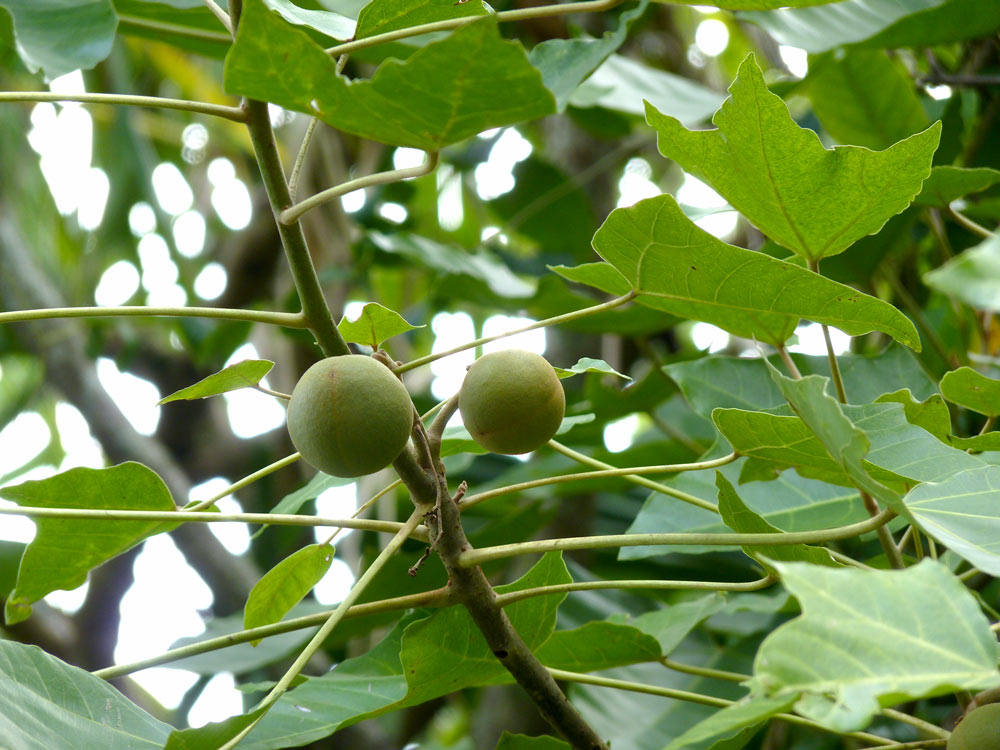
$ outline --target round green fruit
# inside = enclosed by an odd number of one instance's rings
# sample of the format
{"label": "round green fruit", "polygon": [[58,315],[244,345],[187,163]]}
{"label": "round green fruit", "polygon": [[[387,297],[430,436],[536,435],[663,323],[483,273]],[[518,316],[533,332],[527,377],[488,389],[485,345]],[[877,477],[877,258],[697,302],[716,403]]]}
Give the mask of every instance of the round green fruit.
{"label": "round green fruit", "polygon": [[413,406],[406,388],[388,368],[376,360],[362,355],[345,355],[324,359],[312,365],[302,376],[293,391],[287,412],[287,426],[292,442],[307,463],[328,474],[340,477],[355,477],[372,473],[389,465],[406,446],[413,425]]}
{"label": "round green fruit", "polygon": [[493,453],[513,455],[530,452],[542,446],[556,434],[565,414],[565,395],[561,382],[550,364],[538,354],[519,350],[502,350],[481,356],[468,370],[459,395],[459,407],[465,426],[476,442]]}
{"label": "round green fruit", "polygon": [[947,750],[995,750],[1000,749],[1000,703],[990,703],[975,709],[966,716],[957,726],[949,738],[947,745]]}

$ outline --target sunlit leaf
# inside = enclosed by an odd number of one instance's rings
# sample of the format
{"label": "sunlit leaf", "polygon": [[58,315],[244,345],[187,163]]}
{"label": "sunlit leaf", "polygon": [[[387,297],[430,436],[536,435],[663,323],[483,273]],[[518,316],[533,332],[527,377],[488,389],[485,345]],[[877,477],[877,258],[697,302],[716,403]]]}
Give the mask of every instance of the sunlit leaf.
{"label": "sunlit leaf", "polygon": [[888,571],[826,568],[802,563],[775,563],[784,585],[799,599],[804,615],[776,629],[764,641],[757,654],[751,688],[755,693],[778,697],[805,693],[796,704],[797,712],[842,732],[864,728],[880,707],[964,689],[978,689],[1000,684],[995,639],[975,599],[945,566],[928,559],[905,570]]}
{"label": "sunlit leaf", "polygon": [[[56,589],[72,590],[83,583],[91,569],[125,551],[152,534],[172,528],[161,521],[127,521],[96,518],[89,520],[80,519],[36,518],[37,534],[26,549],[19,568],[17,585],[5,604],[5,618],[8,626],[30,617],[32,604]],[[107,469],[75,468],[49,478],[0,489],[0,496],[21,506],[56,508],[82,508],[100,510],[132,510],[175,511],[175,505],[164,482],[155,472],[139,463],[127,462]]]}
{"label": "sunlit leaf", "polygon": [[582,357],[576,364],[569,368],[554,368],[560,379],[568,378],[578,374],[593,373],[616,376],[625,380],[632,380],[629,376],[620,373],[603,360],[586,357]]}
{"label": "sunlit leaf", "polygon": [[193,385],[178,391],[160,400],[157,405],[162,405],[172,401],[204,398],[243,388],[255,386],[274,367],[274,362],[267,360],[245,360],[230,366],[217,373],[213,374]]}
{"label": "sunlit leaf", "polygon": [[923,401],[917,401],[908,388],[889,393],[885,393],[876,398],[874,403],[901,403],[904,407],[904,416],[909,423],[920,427],[944,442],[950,442],[951,422],[950,413],[941,395],[935,394],[928,397]]}
{"label": "sunlit leaf", "polygon": [[492,10],[481,0],[470,0],[460,3],[450,0],[418,0],[418,2],[408,2],[404,0],[373,0],[364,7],[359,15],[355,38],[360,39],[387,32],[433,22],[454,18],[489,14]]}
{"label": "sunlit leaf", "polygon": [[121,750],[154,750],[162,748],[172,728],[145,712],[104,681],[75,666],[71,666],[34,646],[0,639],[0,696],[4,709],[0,714],[0,737],[4,746],[21,750],[47,750],[66,746]]}
{"label": "sunlit leaf", "polygon": [[616,618],[615,621],[623,622],[655,639],[664,656],[671,654],[698,624],[722,609],[726,601],[724,595],[718,592],[714,592],[685,601],[673,603],[632,618]]}
{"label": "sunlit leaf", "polygon": [[366,303],[360,315],[355,320],[351,320],[345,315],[338,325],[338,329],[346,342],[362,344],[377,350],[383,342],[393,337],[425,326],[414,326],[409,323],[398,313],[377,303]]}
{"label": "sunlit leaf", "polygon": [[929,173],[940,135],[939,123],[878,153],[852,145],[826,150],[813,130],[801,128],[791,117],[782,99],[768,90],[756,61],[750,56],[741,64],[738,76],[730,88],[731,95],[712,119],[718,130],[688,131],[677,119],[660,113],[654,106],[647,105],[647,121],[658,133],[658,150],[692,174],[708,183],[772,240],[811,261],[840,253],[860,238],[878,232],[890,218],[907,208]]}
{"label": "sunlit leaf", "polygon": [[304,32],[291,27],[257,0],[245,2],[238,34],[225,63],[225,87],[228,92],[265,100],[287,108],[312,114],[342,131],[390,144],[435,151],[488,129],[538,118],[554,111],[554,100],[519,43],[500,39],[495,22],[485,19],[458,29],[444,39],[426,45],[403,62],[393,59],[384,62],[369,81],[349,81],[336,71],[336,62]]}
{"label": "sunlit leaf", "polygon": [[[244,629],[250,629],[278,622],[315,587],[324,576],[333,562],[334,548],[328,544],[315,544],[303,547],[277,564],[256,583],[249,594],[244,612]],[[260,643],[259,639],[251,642],[255,646]]]}
{"label": "sunlit leaf", "polygon": [[594,237],[594,249],[629,281],[639,294],[638,302],[687,318],[709,322],[734,334],[781,345],[792,333],[801,318],[829,324],[855,335],[879,330],[919,351],[919,338],[912,323],[893,306],[792,264],[725,243],[699,228],[683,215],[671,195],[661,195],[612,212]]}

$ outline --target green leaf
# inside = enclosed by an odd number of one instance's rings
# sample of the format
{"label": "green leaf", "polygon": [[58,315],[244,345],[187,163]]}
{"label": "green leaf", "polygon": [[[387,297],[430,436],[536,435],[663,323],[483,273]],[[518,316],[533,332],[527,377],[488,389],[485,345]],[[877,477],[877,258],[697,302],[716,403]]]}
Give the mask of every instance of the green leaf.
{"label": "green leaf", "polygon": [[251,712],[231,717],[220,722],[206,724],[200,727],[181,730],[174,730],[170,735],[164,750],[216,750],[224,745],[253,723],[267,710],[261,708]]}
{"label": "green leaf", "polygon": [[355,38],[360,39],[391,31],[452,18],[486,15],[491,13],[491,9],[481,0],[470,0],[459,4],[451,0],[419,0],[415,3],[404,0],[372,0],[362,10],[359,16]]}
{"label": "green leaf", "polygon": [[949,410],[942,397],[938,394],[934,394],[921,402],[914,399],[909,389],[902,390],[884,394],[875,399],[875,403],[901,403],[904,407],[904,415],[908,423],[922,428],[942,441],[946,443],[950,442],[951,422]]}
{"label": "green leaf", "polygon": [[410,324],[398,313],[377,303],[366,303],[356,320],[352,321],[345,315],[338,325],[338,329],[346,342],[361,344],[377,350],[383,342],[393,337],[425,326],[414,326]]}
{"label": "green leaf", "polygon": [[[171,525],[159,521],[82,520],[78,519],[36,518],[37,533],[22,557],[16,586],[5,604],[5,622],[10,625],[29,618],[32,604],[56,589],[72,590],[84,583],[91,569],[125,551],[150,535],[171,529]],[[0,496],[25,507],[82,508],[101,510],[134,510],[175,511],[175,505],[164,482],[155,472],[139,463],[128,462],[105,469],[75,468],[49,478],[0,489]]]}
{"label": "green leaf", "polygon": [[640,0],[637,6],[621,14],[615,28],[604,33],[600,39],[581,37],[570,39],[549,39],[538,44],[530,51],[529,58],[532,64],[541,71],[543,82],[556,98],[557,111],[561,112],[565,109],[570,97],[581,83],[603,63],[624,41],[633,22],[645,12],[649,0]]}
{"label": "green leaf", "polygon": [[306,26],[336,40],[345,40],[353,38],[359,38],[356,32],[357,23],[350,18],[330,10],[313,10],[302,8],[287,0],[262,0],[268,7],[277,12],[288,22],[297,25]]}
{"label": "green leaf", "polygon": [[865,47],[892,48],[908,46],[930,46],[938,43],[978,37],[989,33],[1000,24],[1000,7],[974,0],[844,0],[840,2],[813,8],[776,10],[765,12],[747,12],[742,17],[762,27],[781,44],[800,47],[814,53],[827,51],[844,45],[862,43]]}
{"label": "green leaf", "polygon": [[[740,747],[756,733],[764,722],[775,715],[789,710],[796,700],[795,695],[786,697],[755,698],[740,702],[723,708],[697,724],[669,744],[664,750],[709,750],[720,747],[720,743],[737,738],[746,738],[734,747]],[[727,749],[734,746],[726,744]]]}
{"label": "green leaf", "polygon": [[292,28],[257,0],[246,1],[236,40],[225,62],[225,91],[272,102],[286,108],[311,114],[340,130],[384,143],[435,151],[488,129],[535,119],[554,112],[554,101],[519,43],[500,39],[495,21],[485,19],[460,28],[447,37],[421,48],[404,62],[391,59],[382,64],[370,81],[349,81],[336,72],[336,62],[304,32]]}
{"label": "green leaf", "polygon": [[[767,367],[760,357],[754,359],[713,355],[696,360],[669,364],[664,369],[677,384],[695,412],[709,420],[715,407],[742,409],[756,411],[775,407],[785,403],[784,397],[771,378]],[[898,346],[891,346],[873,357],[847,353],[837,358],[850,403],[863,404],[872,402],[888,389],[909,389],[918,397],[928,398],[936,392],[936,386],[910,351]],[[803,375],[830,375],[828,357],[793,354],[792,358]]]}
{"label": "green leaf", "polygon": [[600,107],[640,117],[644,115],[643,100],[648,100],[661,111],[675,117],[685,124],[694,124],[707,120],[723,101],[723,97],[716,92],[689,79],[650,67],[639,61],[620,55],[613,54],[570,96],[569,104],[579,108]]}
{"label": "green leaf", "polygon": [[[858,431],[863,433],[870,446],[863,459],[864,469],[876,480],[895,487],[904,479],[920,482],[939,482],[954,474],[983,466],[980,460],[952,447],[906,419],[904,407],[896,402],[858,406],[841,406],[842,414]],[[855,480],[844,468],[842,462],[833,458],[821,439],[799,418],[778,413],[719,409],[712,413],[717,426],[736,451],[752,460],[741,479],[768,478],[781,469],[794,466],[805,476],[851,487]]]}
{"label": "green leaf", "polygon": [[[718,488],[719,512],[728,527],[740,533],[773,533],[780,534],[781,532],[747,507],[730,483],[721,472],[716,471],[716,484]],[[802,545],[779,545],[766,547],[742,548],[746,554],[756,560],[760,556],[774,560],[804,562],[822,566],[839,567],[825,548]]]}
{"label": "green leaf", "polygon": [[606,362],[602,360],[587,357],[579,358],[577,363],[570,368],[554,368],[560,379],[568,378],[578,374],[591,373],[596,373],[604,375],[613,375],[626,380],[632,380],[632,378],[617,371]]}
{"label": "green leaf", "polygon": [[233,41],[231,36],[202,2],[182,2],[178,0],[169,0],[165,3],[148,0],[113,0],[115,9],[119,15],[118,33],[170,44],[177,48],[215,59],[223,59]]}
{"label": "green leaf", "polygon": [[65,663],[38,648],[9,640],[0,640],[0,700],[5,708],[0,714],[0,737],[4,746],[21,750],[50,750],[62,747],[99,748],[110,750],[154,750],[163,746],[172,728],[145,712],[104,681],[83,670]]}
{"label": "green leaf", "polygon": [[840,143],[862,146],[875,150],[887,148],[927,127],[928,121],[916,92],[913,81],[904,67],[881,50],[848,49],[840,53],[829,53],[810,59],[806,87],[814,112],[827,132]]}
{"label": "green leaf", "polygon": [[658,660],[661,655],[660,646],[656,639],[631,627],[631,622],[627,625],[601,621],[593,621],[571,630],[555,631],[535,652],[538,659],[546,667],[570,671],[589,672],[631,664]]}
{"label": "green leaf", "polygon": [[8,9],[12,17],[18,52],[23,63],[31,72],[42,71],[49,80],[78,69],[90,69],[110,55],[118,20],[109,0],[0,0],[0,7]]}
{"label": "green leaf", "polygon": [[551,736],[541,736],[529,737],[524,735],[514,734],[504,731],[495,750],[570,750],[570,746],[563,741]]}
{"label": "green leaf", "polygon": [[[784,531],[802,531],[836,527],[861,521],[869,517],[856,490],[850,489],[803,477],[795,472],[787,472],[768,482],[754,482],[740,486],[742,497],[748,507],[772,525]],[[722,522],[719,515],[654,491],[648,498],[627,533],[665,533],[672,532],[715,533],[731,531]],[[693,472],[685,472],[667,481],[668,485],[708,501],[715,499],[717,491],[713,469]],[[618,555],[621,560],[630,560],[664,554],[664,547],[624,547]],[[743,458],[723,467],[721,471],[731,483],[738,482],[748,459]],[[731,551],[731,547],[686,547],[670,549],[672,553],[699,554],[711,550]]]}
{"label": "green leaf", "polygon": [[689,131],[678,121],[647,105],[647,121],[657,131],[659,152],[709,184],[768,237],[810,261],[840,253],[862,237],[878,232],[890,218],[907,208],[930,171],[932,158],[938,144],[941,125],[937,124],[880,152],[850,145],[826,150],[814,131],[797,126],[782,99],[766,89],[762,73],[751,55],[741,65],[738,76],[730,88],[731,95],[712,119],[718,130]]}
{"label": "green leaf", "polygon": [[763,642],[757,654],[751,688],[754,693],[780,697],[800,693],[808,694],[796,703],[797,712],[839,732],[865,728],[879,707],[964,689],[984,688],[1000,683],[1000,674],[997,670],[996,642],[974,597],[951,572],[937,562],[926,559],[918,565],[899,571],[832,569],[800,563],[775,563],[783,582],[802,605],[802,616],[777,628]]}
{"label": "green leaf", "polygon": [[[282,748],[319,739],[357,721],[423,702],[468,686],[511,682],[510,674],[500,665],[464,608],[457,606],[438,610],[428,617],[417,615],[401,622],[379,645],[361,657],[345,661],[321,677],[309,679],[282,697],[244,743],[248,750]],[[540,646],[555,631],[556,609],[566,594],[525,599],[504,609],[507,615],[530,649]],[[495,588],[500,593],[571,581],[559,553],[548,553],[515,583]]]}
{"label": "green leaf", "polygon": [[959,255],[952,258],[943,265],[923,275],[924,283],[936,290],[956,298],[977,309],[995,312],[1000,310],[1000,235],[994,235],[973,247],[965,250]]}
{"label": "green leaf", "polygon": [[681,211],[671,195],[661,195],[612,212],[593,239],[594,248],[628,280],[640,295],[638,302],[687,318],[713,323],[734,334],[778,345],[790,336],[801,318],[833,325],[853,335],[878,330],[919,351],[919,338],[913,324],[893,306],[797,266],[760,253],[729,245],[694,225]]}
{"label": "green leaf", "polygon": [[857,428],[844,413],[840,404],[826,392],[827,378],[813,375],[794,380],[785,377],[764,359],[773,379],[795,412],[823,444],[830,455],[851,478],[857,487],[867,492],[875,498],[899,510],[905,511],[896,494],[872,478],[862,463],[871,446],[868,438],[863,431]]}
{"label": "green leaf", "polygon": [[[314,544],[302,548],[287,557],[265,574],[250,591],[244,611],[244,628],[249,629],[277,623],[317,585],[331,567],[335,550],[330,544]],[[260,643],[258,639],[250,642],[255,646]]]}
{"label": "green leaf", "polygon": [[[459,424],[445,429],[442,441],[441,456],[446,457],[461,453],[484,454],[488,452],[473,440],[467,429]],[[595,418],[595,414],[585,414],[581,415],[564,417],[556,436],[564,434],[578,425],[593,422]]]}
{"label": "green leaf", "polygon": [[591,262],[572,267],[568,267],[563,265],[549,266],[551,270],[567,280],[588,285],[617,296],[622,296],[632,291],[632,284],[612,264],[605,262]]}
{"label": "green leaf", "polygon": [[698,624],[721,610],[726,602],[725,596],[717,592],[684,601],[673,603],[659,609],[622,621],[653,638],[658,644],[662,655],[670,655]]}
{"label": "green leaf", "polygon": [[990,378],[967,366],[963,366],[956,370],[947,372],[940,382],[941,392],[948,401],[981,414],[993,417],[1000,415],[1000,381]]}
{"label": "green leaf", "polygon": [[254,387],[273,368],[274,362],[267,360],[246,360],[225,368],[220,372],[213,374],[193,385],[180,390],[160,400],[157,406],[177,400],[188,400],[204,398],[247,387]]}
{"label": "green leaf", "polygon": [[384,252],[400,255],[446,275],[461,275],[484,282],[495,295],[506,298],[522,298],[534,296],[536,287],[534,283],[517,275],[497,256],[485,250],[472,253],[456,246],[444,244],[418,235],[403,232],[388,234],[372,231],[366,236],[378,249]]}
{"label": "green leaf", "polygon": [[924,183],[920,192],[914,200],[914,204],[945,207],[955,200],[972,193],[980,192],[1000,182],[1000,170],[985,167],[971,168],[963,168],[945,165],[933,167],[929,177]]}
{"label": "green leaf", "polygon": [[953,476],[939,483],[920,484],[903,497],[903,502],[921,529],[978,568],[994,576],[1000,576],[1000,466],[983,466]]}

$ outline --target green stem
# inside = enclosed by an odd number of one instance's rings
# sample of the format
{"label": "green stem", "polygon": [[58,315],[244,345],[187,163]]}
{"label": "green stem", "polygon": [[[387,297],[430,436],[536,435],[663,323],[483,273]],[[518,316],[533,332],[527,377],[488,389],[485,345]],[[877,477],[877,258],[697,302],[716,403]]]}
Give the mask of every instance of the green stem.
{"label": "green stem", "polygon": [[[730,463],[739,457],[735,452],[722,458],[692,463],[603,469],[596,471],[554,476],[519,483],[491,490],[464,498],[458,505],[463,509],[495,497],[538,487],[569,482],[612,477],[627,477],[640,474],[671,473],[709,469]],[[702,508],[717,512],[715,506],[701,499],[691,496],[689,502]]]}
{"label": "green stem", "polygon": [[297,193],[298,182],[305,159],[307,153],[319,121],[317,117],[311,119],[304,136],[292,168],[288,181],[289,193],[292,200],[294,201]]}
{"label": "green stem", "polygon": [[245,477],[208,499],[183,508],[183,512],[199,511],[214,506],[216,502],[238,491],[264,477],[299,460],[301,456],[299,453],[293,453]]}
{"label": "green stem", "polygon": [[[708,501],[675,488],[637,476],[625,475],[623,479],[633,483],[703,508],[718,514],[717,506]],[[554,440],[550,440],[548,444],[556,451],[581,463],[597,467],[604,470],[616,469],[616,467],[578,452]]]}
{"label": "green stem", "polygon": [[[294,284],[299,295],[303,314],[322,351],[328,356],[349,354],[350,350],[338,330],[324,296],[301,225],[297,222],[286,225],[276,220],[282,210],[290,206],[292,202],[271,125],[266,103],[248,99],[244,105],[247,116],[247,125],[268,198],[275,215],[277,227],[286,255]],[[238,20],[238,10],[234,10],[234,19]]]}
{"label": "green stem", "polygon": [[[149,658],[126,664],[108,667],[92,672],[94,676],[107,680],[193,656],[260,639],[321,625],[330,617],[329,612],[322,612],[250,629],[178,647]],[[448,588],[444,588],[351,606],[344,617],[349,619],[387,612],[426,607],[444,607],[453,603],[454,595]]]}
{"label": "green stem", "polygon": [[0,102],[70,102],[143,107],[183,111],[220,117],[235,122],[245,122],[245,114],[241,108],[223,105],[159,97],[102,93],[69,94],[54,92],[29,92],[12,91],[0,93]]}
{"label": "green stem", "polygon": [[[727,707],[737,702],[687,691],[604,677],[549,668],[549,672],[557,680],[617,689],[654,695],[721,708]],[[817,723],[792,714],[781,713],[773,717],[789,722],[884,746],[893,745],[892,741],[875,735],[862,732],[841,732],[824,727]]]}
{"label": "green stem", "polygon": [[[182,511],[104,510],[100,509],[58,508],[16,506],[12,507],[0,507],[0,515],[13,515],[34,518],[48,518],[120,521],[157,521],[175,524],[191,522],[202,523],[225,522],[238,522],[270,525],[347,528],[394,533],[398,532],[404,525],[398,522],[357,519],[335,519],[306,515],[255,513],[241,513],[227,514],[212,512]],[[426,529],[417,528],[412,536],[424,542],[428,539]]]}
{"label": "green stem", "polygon": [[480,338],[448,350],[416,359],[395,368],[395,373],[400,374],[435,361],[439,359],[507,337],[549,326],[560,324],[616,308],[633,300],[636,296],[636,291],[632,291],[627,294],[604,303],[536,322],[518,329],[503,333]]}
{"label": "green stem", "polygon": [[291,399],[291,395],[271,389],[261,385],[258,383],[253,386],[254,389],[260,392],[273,397],[287,401]]}
{"label": "green stem", "polygon": [[879,750],[930,750],[933,748],[945,748],[947,744],[947,739],[932,739],[901,743],[894,743],[887,745],[883,745]]}
{"label": "green stem", "polygon": [[[391,491],[403,484],[401,479],[397,479],[378,492],[355,510],[351,517],[353,519],[358,517],[376,502]],[[323,544],[333,544],[336,538],[344,529],[339,527]]]}
{"label": "green stem", "polygon": [[929,722],[923,720],[906,713],[890,708],[885,708],[879,712],[886,717],[914,727],[933,738],[940,738],[947,739],[951,733]]}
{"label": "green stem", "polygon": [[666,667],[674,671],[697,676],[734,682],[742,682],[750,678],[749,676],[726,671],[683,664],[672,660],[666,657],[663,657],[658,661]]}
{"label": "green stem", "polygon": [[[825,324],[821,324],[823,334],[827,351],[829,365],[838,400],[842,403],[847,403],[847,399],[842,377],[837,359],[833,349],[832,342],[829,331],[829,327]],[[819,264],[817,260],[809,260],[809,268],[818,275],[821,275],[819,271]]]}
{"label": "green stem", "polygon": [[459,560],[461,567],[471,567],[489,561],[524,554],[531,554],[562,550],[596,549],[633,546],[674,546],[678,545],[717,546],[759,546],[805,544],[817,544],[855,537],[875,530],[889,523],[897,515],[890,508],[870,519],[850,525],[817,531],[744,534],[734,533],[658,533],[571,537],[531,541],[469,550],[462,553]]}
{"label": "green stem", "polygon": [[949,206],[948,211],[955,220],[971,232],[985,238],[990,238],[994,235],[992,232],[960,212]]}
{"label": "green stem", "polygon": [[141,29],[159,34],[173,34],[200,41],[217,43],[221,46],[226,47],[230,46],[232,42],[232,36],[224,33],[166,22],[156,21],[145,18],[118,13],[119,29],[126,33],[129,28]]}
{"label": "green stem", "polygon": [[801,372],[799,370],[789,354],[786,347],[783,344],[776,347],[780,357],[784,363],[791,377],[797,380],[802,378]]}
{"label": "green stem", "polygon": [[530,598],[574,591],[639,589],[650,590],[701,590],[724,591],[755,591],[763,589],[771,585],[777,580],[773,577],[767,576],[758,580],[747,582],[676,581],[664,580],[613,580],[577,582],[544,586],[520,590],[497,595],[496,603],[502,607]]}
{"label": "green stem", "polygon": [[204,4],[208,9],[222,24],[230,34],[232,36],[235,32],[229,15],[213,0],[203,0]]}
{"label": "green stem", "polygon": [[[467,16],[422,24],[343,43],[327,49],[327,53],[333,57],[376,45],[433,32],[450,30],[482,20],[483,16]],[[505,22],[532,19],[573,13],[594,12],[609,10],[620,4],[624,0],[590,0],[583,2],[574,2],[499,12],[492,17],[498,22]]]}
{"label": "green stem", "polygon": [[436,168],[438,161],[438,152],[427,152],[426,161],[415,167],[385,171],[350,180],[316,194],[283,210],[278,216],[278,221],[283,224],[292,224],[308,211],[353,191],[372,186],[397,182],[426,175]]}
{"label": "green stem", "polygon": [[345,616],[350,608],[388,561],[420,523],[427,509],[416,507],[408,519],[356,582],[346,597],[327,618],[319,630],[301,652],[283,676],[262,701],[253,710],[262,712],[252,723],[219,749],[230,750],[249,734],[266,713],[289,687],[315,653]]}
{"label": "green stem", "polygon": [[232,320],[270,324],[290,328],[305,328],[307,323],[304,317],[299,313],[290,313],[206,307],[152,307],[135,305],[131,306],[107,307],[100,306],[88,307],[50,308],[0,312],[0,324],[7,323],[49,319],[72,318],[118,317],[191,317]]}

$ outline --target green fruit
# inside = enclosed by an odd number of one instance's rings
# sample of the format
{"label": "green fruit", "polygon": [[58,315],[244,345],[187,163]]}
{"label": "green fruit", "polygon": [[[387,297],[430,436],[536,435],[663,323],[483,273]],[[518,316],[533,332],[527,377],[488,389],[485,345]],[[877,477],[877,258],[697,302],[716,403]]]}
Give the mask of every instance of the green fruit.
{"label": "green fruit", "polygon": [[406,388],[388,368],[375,359],[360,355],[347,355],[327,358],[312,365],[302,376],[293,391],[287,412],[287,426],[291,440],[306,462],[328,474],[341,477],[355,477],[372,473],[389,465],[406,446],[413,425],[413,406]]}
{"label": "green fruit", "polygon": [[530,452],[542,446],[556,434],[565,414],[565,394],[561,383],[551,365],[539,355],[522,350],[503,350],[482,356],[468,370],[460,392],[459,406],[464,424],[476,442],[491,452],[501,454],[520,454]]}
{"label": "green fruit", "polygon": [[990,703],[975,709],[966,716],[957,726],[949,738],[947,745],[947,750],[1000,750],[1000,703]]}

